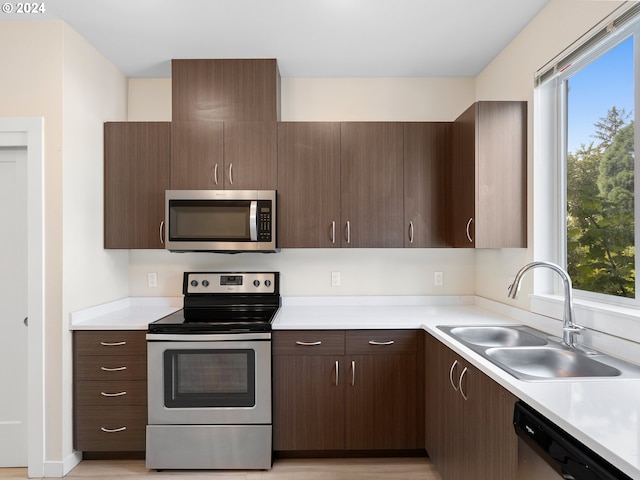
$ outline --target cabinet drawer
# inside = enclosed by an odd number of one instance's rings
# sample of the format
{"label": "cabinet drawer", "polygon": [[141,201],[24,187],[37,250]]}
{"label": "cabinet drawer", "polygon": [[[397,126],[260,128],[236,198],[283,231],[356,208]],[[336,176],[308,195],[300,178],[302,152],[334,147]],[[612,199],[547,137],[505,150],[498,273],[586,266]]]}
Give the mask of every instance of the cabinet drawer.
{"label": "cabinet drawer", "polygon": [[134,355],[125,355],[116,357],[108,355],[104,356],[95,355],[93,356],[76,356],[75,373],[76,380],[122,381],[127,380],[146,380],[146,356]]}
{"label": "cabinet drawer", "polygon": [[147,419],[147,410],[145,406],[127,407],[123,408],[117,407],[99,407],[82,407],[76,408],[76,431],[75,448],[79,450],[92,451],[145,451],[145,434]]}
{"label": "cabinet drawer", "polygon": [[80,381],[76,382],[76,406],[97,406],[112,407],[131,406],[135,405],[142,406],[147,406],[147,382],[138,380],[136,381]]}
{"label": "cabinet drawer", "polygon": [[146,355],[146,332],[142,331],[76,331],[74,334],[74,346],[76,355]]}
{"label": "cabinet drawer", "polygon": [[417,331],[413,330],[348,330],[346,333],[346,354],[399,354],[412,353],[416,352],[417,346]]}
{"label": "cabinet drawer", "polygon": [[273,332],[272,341],[272,348],[273,354],[288,354],[331,355],[344,355],[345,338],[344,331],[326,330],[297,330],[295,331],[279,331]]}

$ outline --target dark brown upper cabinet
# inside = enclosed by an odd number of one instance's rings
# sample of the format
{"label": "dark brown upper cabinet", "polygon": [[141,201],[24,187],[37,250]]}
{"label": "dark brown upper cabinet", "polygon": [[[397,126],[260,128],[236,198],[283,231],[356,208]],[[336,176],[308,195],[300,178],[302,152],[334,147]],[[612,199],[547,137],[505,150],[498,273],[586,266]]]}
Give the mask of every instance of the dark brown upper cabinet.
{"label": "dark brown upper cabinet", "polygon": [[404,246],[411,248],[449,247],[447,208],[449,195],[448,171],[451,155],[452,122],[412,122],[404,124]]}
{"label": "dark brown upper cabinet", "polygon": [[277,122],[172,122],[171,189],[277,189]]}
{"label": "dark brown upper cabinet", "polygon": [[263,122],[224,122],[224,169],[222,177],[225,189],[246,189],[275,190],[278,184],[277,175],[277,121]]}
{"label": "dark brown upper cabinet", "polygon": [[170,173],[171,131],[169,122],[109,122],[104,125],[104,248],[125,249],[159,249],[164,248],[161,237],[164,217],[164,191],[169,188]]}
{"label": "dark brown upper cabinet", "polygon": [[525,248],[527,244],[527,208],[526,204],[527,174],[527,103],[520,101],[482,101],[474,104],[457,118],[453,125],[453,152],[451,168],[451,238],[454,247],[483,248]]}
{"label": "dark brown upper cabinet", "polygon": [[174,140],[171,161],[171,189],[275,189],[277,185],[277,121],[279,117],[279,104],[280,78],[276,59],[205,59],[201,60],[172,60],[172,136]]}
{"label": "dark brown upper cabinet", "polygon": [[172,61],[172,118],[173,122],[194,121],[277,121],[280,117],[280,76],[276,59],[177,59]]}
{"label": "dark brown upper cabinet", "polygon": [[403,189],[403,124],[394,122],[349,122],[341,124],[341,220],[340,231],[343,247],[364,248],[399,248],[404,246]]}
{"label": "dark brown upper cabinet", "polygon": [[278,230],[280,246],[284,248],[326,248],[341,247],[340,227],[340,123],[322,122],[283,122],[278,124]]}

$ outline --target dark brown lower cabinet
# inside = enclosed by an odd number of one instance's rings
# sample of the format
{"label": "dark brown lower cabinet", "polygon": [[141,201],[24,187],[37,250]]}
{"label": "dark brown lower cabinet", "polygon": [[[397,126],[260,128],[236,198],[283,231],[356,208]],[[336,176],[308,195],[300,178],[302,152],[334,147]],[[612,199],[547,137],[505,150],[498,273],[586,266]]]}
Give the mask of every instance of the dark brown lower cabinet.
{"label": "dark brown lower cabinet", "polygon": [[423,448],[422,414],[423,408],[421,390],[423,374],[420,367],[423,363],[421,337],[416,330],[349,330],[345,331],[278,331],[273,333],[273,413],[274,451],[415,450]]}
{"label": "dark brown lower cabinet", "polygon": [[73,335],[74,347],[74,448],[86,452],[145,452],[145,433],[147,420],[146,341],[144,331],[75,331]]}
{"label": "dark brown lower cabinet", "polygon": [[471,478],[481,480],[507,480],[516,478],[517,473],[518,441],[512,423],[514,405],[517,398],[432,336],[425,332],[426,386],[425,404],[426,408],[426,425],[425,444],[427,452],[444,480],[464,479]]}

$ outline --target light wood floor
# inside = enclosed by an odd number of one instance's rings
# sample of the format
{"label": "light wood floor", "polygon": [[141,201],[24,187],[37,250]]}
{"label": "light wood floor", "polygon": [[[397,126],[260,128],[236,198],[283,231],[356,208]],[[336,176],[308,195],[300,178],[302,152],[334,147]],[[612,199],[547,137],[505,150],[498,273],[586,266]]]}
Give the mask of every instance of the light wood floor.
{"label": "light wood floor", "polygon": [[[277,459],[270,471],[155,471],[146,469],[142,460],[107,461],[99,460],[83,461],[65,477],[71,480],[95,480],[110,479],[125,480],[136,477],[142,477],[146,479],[185,480],[203,478],[211,478],[217,480],[376,480],[442,480],[428,458],[368,458],[364,459]],[[14,479],[27,479],[26,469],[0,468],[0,480]]]}

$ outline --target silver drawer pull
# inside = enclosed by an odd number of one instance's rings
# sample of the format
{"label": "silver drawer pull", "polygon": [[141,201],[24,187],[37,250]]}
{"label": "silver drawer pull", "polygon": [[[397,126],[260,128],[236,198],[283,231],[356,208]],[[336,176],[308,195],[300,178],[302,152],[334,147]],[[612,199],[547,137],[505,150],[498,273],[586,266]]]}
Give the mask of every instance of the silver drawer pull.
{"label": "silver drawer pull", "polygon": [[305,346],[316,346],[321,345],[322,341],[310,342],[296,341],[297,346],[298,345]]}
{"label": "silver drawer pull", "polygon": [[388,345],[393,345],[394,343],[394,341],[393,340],[387,341],[378,341],[370,340],[369,343],[371,345],[379,345],[383,346]]}
{"label": "silver drawer pull", "polygon": [[118,342],[101,342],[99,343],[103,346],[122,346],[126,345],[127,342],[125,341],[122,341]]}
{"label": "silver drawer pull", "polygon": [[117,397],[126,395],[128,393],[125,391],[122,392],[114,393],[101,392],[101,395],[105,397]]}
{"label": "silver drawer pull", "polygon": [[110,429],[103,427],[101,427],[101,431],[105,432],[106,433],[115,433],[124,431],[128,428],[125,426],[122,427],[114,429]]}
{"label": "silver drawer pull", "polygon": [[123,371],[127,369],[126,365],[121,367],[110,368],[108,367],[101,367],[101,370],[104,371],[110,372],[119,371]]}

